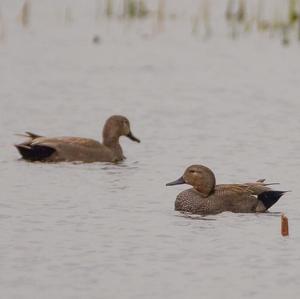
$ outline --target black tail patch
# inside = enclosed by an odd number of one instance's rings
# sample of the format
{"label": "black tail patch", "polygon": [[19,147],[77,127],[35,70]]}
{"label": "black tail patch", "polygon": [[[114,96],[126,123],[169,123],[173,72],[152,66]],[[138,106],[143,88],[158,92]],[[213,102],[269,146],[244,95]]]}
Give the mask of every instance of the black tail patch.
{"label": "black tail patch", "polygon": [[21,144],[17,145],[16,146],[16,147],[24,159],[30,161],[43,161],[52,155],[55,151],[55,149],[51,148],[52,147],[37,145],[33,146]]}
{"label": "black tail patch", "polygon": [[265,192],[264,192],[259,195],[258,196],[258,200],[262,201],[267,210],[277,202],[284,193],[286,193],[286,191],[267,191]]}

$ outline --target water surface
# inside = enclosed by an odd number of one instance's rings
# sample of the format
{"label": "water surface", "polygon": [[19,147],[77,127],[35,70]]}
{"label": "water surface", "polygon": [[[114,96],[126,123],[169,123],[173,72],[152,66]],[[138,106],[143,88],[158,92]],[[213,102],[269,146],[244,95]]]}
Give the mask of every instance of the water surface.
{"label": "water surface", "polygon": [[[20,28],[9,26],[6,42],[0,45],[0,88],[1,138],[0,172],[1,176],[0,223],[2,233],[0,241],[0,283],[2,296],[8,298],[221,298],[297,298],[299,294],[300,261],[299,170],[300,127],[299,46],[295,44],[288,48],[282,47],[277,41],[257,35],[235,41],[230,40],[226,37],[214,37],[207,41],[194,38],[178,28],[146,39],[134,28],[124,32],[119,23],[111,23],[95,28],[79,23],[72,26],[52,27],[45,31],[33,26],[25,32]],[[271,209],[272,213],[255,215],[225,213],[207,217],[185,217],[173,211],[175,195],[186,187],[165,188],[165,183],[178,178],[186,167],[193,163],[202,163],[213,169],[219,183],[252,181],[261,178],[282,183],[278,188],[294,191],[287,194]],[[138,145],[125,138],[121,140],[127,160],[119,165],[102,163],[86,164],[32,164],[21,161],[13,145],[21,139],[13,134],[28,130],[39,134],[84,136],[99,139],[104,121],[112,114],[124,114],[131,120],[133,133],[143,141]],[[280,237],[280,212],[286,213],[290,221],[290,238]],[[94,32],[101,33],[102,43],[96,46],[90,42]]]}

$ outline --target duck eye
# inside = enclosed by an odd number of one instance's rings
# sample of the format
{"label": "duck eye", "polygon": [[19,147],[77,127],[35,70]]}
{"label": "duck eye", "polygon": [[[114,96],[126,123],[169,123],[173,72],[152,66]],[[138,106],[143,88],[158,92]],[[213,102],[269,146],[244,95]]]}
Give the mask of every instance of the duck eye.
{"label": "duck eye", "polygon": [[194,174],[196,172],[194,170],[190,170],[190,173]]}

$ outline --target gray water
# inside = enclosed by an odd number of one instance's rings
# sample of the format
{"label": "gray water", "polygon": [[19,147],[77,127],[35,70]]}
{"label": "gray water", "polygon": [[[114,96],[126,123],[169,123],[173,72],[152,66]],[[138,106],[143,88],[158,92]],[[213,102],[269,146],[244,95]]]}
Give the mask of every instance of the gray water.
{"label": "gray water", "polygon": [[[207,41],[192,37],[178,22],[169,26],[169,31],[147,38],[138,25],[126,27],[117,22],[105,23],[95,29],[91,24],[66,26],[54,24],[45,28],[41,25],[25,30],[17,26],[8,26],[5,40],[0,46],[0,77],[1,149],[0,162],[1,184],[0,211],[0,280],[1,298],[265,298],[296,298],[300,295],[299,178],[300,121],[299,44],[285,48],[275,39],[257,35],[233,41],[224,36],[216,36]],[[178,178],[187,165],[199,163],[209,166],[215,172],[218,183],[243,182],[266,178],[271,182],[280,182],[280,190],[291,190],[271,209],[271,213],[255,215],[226,213],[205,217],[185,217],[173,210],[175,197],[185,186],[165,188],[165,183]],[[105,163],[83,164],[32,164],[19,160],[19,155],[12,145],[23,139],[13,134],[29,131],[51,136],[67,135],[100,138],[103,123],[111,114],[124,114],[130,119],[133,133],[143,141],[138,145],[123,137],[121,141],[127,160],[119,165]],[[286,213],[290,223],[290,236],[284,239],[280,234],[280,212]],[[99,45],[91,44],[93,33],[100,33],[102,41]]]}

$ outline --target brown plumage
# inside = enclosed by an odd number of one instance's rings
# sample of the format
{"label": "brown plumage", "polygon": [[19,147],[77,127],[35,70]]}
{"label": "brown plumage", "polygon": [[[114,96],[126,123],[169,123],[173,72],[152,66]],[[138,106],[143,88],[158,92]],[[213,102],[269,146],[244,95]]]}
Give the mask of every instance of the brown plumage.
{"label": "brown plumage", "polygon": [[126,117],[118,115],[113,115],[106,122],[103,129],[103,144],[97,141],[92,139],[77,137],[44,137],[28,132],[24,136],[28,137],[28,140],[20,144],[16,145],[16,147],[24,159],[30,161],[53,162],[70,161],[78,161],[87,163],[94,162],[117,162],[125,159],[119,140],[120,136],[125,136],[136,142],[140,142],[140,140],[131,133],[130,124]]}
{"label": "brown plumage", "polygon": [[263,212],[267,211],[272,205],[276,203],[281,196],[286,192],[282,191],[273,191],[268,186],[269,184],[264,183],[264,180],[259,180],[253,183],[237,184],[224,184],[216,185],[216,182],[214,174],[210,169],[202,165],[193,165],[188,167],[182,177],[175,181],[167,184],[167,186],[182,184],[188,184],[193,186],[193,188],[185,190],[178,195],[175,202],[175,210],[180,211],[203,215],[212,214],[217,214],[226,211],[238,213]]}

